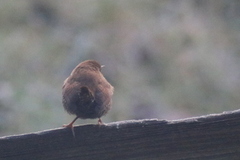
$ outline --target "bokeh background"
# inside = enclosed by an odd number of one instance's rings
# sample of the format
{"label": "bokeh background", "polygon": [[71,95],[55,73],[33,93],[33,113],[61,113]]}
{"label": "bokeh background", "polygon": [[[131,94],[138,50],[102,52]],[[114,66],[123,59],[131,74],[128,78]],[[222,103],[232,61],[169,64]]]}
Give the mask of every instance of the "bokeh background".
{"label": "bokeh background", "polygon": [[[88,59],[95,59],[105,66],[103,73],[115,88],[112,110],[103,119],[104,123],[132,119],[154,118],[170,120],[239,109],[240,97],[240,0],[144,0],[68,0],[0,0],[0,136],[39,131],[59,127],[71,121],[74,117],[65,112],[61,103],[61,89],[63,82],[77,64]],[[75,124],[97,123],[97,120],[78,120]]]}

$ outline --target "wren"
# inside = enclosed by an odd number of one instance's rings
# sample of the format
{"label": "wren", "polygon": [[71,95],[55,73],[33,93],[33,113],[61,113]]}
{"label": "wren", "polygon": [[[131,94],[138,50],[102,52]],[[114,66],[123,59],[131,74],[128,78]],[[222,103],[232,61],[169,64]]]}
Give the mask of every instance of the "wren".
{"label": "wren", "polygon": [[112,101],[112,97],[114,88],[105,78],[101,72],[102,67],[97,61],[93,60],[86,60],[77,65],[73,70],[68,78],[64,82],[62,89],[62,102],[65,109],[68,113],[76,115],[76,118],[72,122],[67,125],[64,125],[64,127],[68,127],[72,129],[73,135],[75,136],[73,128],[73,124],[78,118],[83,119],[94,119],[98,118],[98,123],[99,125],[103,124],[101,117],[107,114],[107,112],[111,109]]}

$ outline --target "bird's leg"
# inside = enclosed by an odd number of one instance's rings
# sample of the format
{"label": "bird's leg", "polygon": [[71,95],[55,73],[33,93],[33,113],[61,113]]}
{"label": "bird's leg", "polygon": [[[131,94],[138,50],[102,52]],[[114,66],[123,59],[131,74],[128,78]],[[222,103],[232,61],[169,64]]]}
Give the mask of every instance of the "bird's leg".
{"label": "bird's leg", "polygon": [[73,128],[73,124],[78,118],[77,116],[72,122],[67,125],[63,125],[63,127]]}
{"label": "bird's leg", "polygon": [[98,120],[98,125],[104,125],[104,124],[101,119],[100,117]]}
{"label": "bird's leg", "polygon": [[73,136],[75,137],[75,134],[73,124],[78,118],[77,116],[72,122],[67,125],[63,125],[63,127],[71,128]]}

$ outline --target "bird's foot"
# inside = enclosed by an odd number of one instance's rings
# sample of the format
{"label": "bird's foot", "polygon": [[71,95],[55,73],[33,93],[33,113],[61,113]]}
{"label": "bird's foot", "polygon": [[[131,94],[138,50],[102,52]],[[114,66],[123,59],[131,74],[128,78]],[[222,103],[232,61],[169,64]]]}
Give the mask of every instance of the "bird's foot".
{"label": "bird's foot", "polygon": [[62,127],[71,128],[72,133],[74,138],[75,138],[75,136],[74,127],[72,123],[71,123],[67,125],[62,125],[64,126]]}
{"label": "bird's foot", "polygon": [[69,123],[71,124],[64,124],[63,127],[69,128],[73,128],[74,127],[73,124]]}
{"label": "bird's foot", "polygon": [[72,122],[67,125],[63,125],[63,127],[70,128],[71,128],[73,136],[75,139],[75,135],[73,123],[79,118],[77,116]]}
{"label": "bird's foot", "polygon": [[98,125],[105,125],[99,117],[98,121]]}

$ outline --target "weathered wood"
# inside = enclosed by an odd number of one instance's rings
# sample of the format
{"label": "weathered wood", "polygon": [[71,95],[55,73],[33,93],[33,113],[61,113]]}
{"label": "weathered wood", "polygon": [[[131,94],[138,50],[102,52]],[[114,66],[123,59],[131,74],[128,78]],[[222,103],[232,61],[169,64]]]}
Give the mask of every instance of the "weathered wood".
{"label": "weathered wood", "polygon": [[72,136],[71,130],[67,128],[63,128],[21,135],[5,137],[0,138],[0,159],[15,160],[43,159],[46,160],[67,160],[82,159],[86,160],[93,159],[104,160],[141,159],[178,160],[240,160],[240,110],[235,111],[181,120],[171,121],[158,120],[154,119],[150,120],[139,120],[118,122],[107,124],[106,126],[90,125],[79,126],[75,127],[76,138]]}

